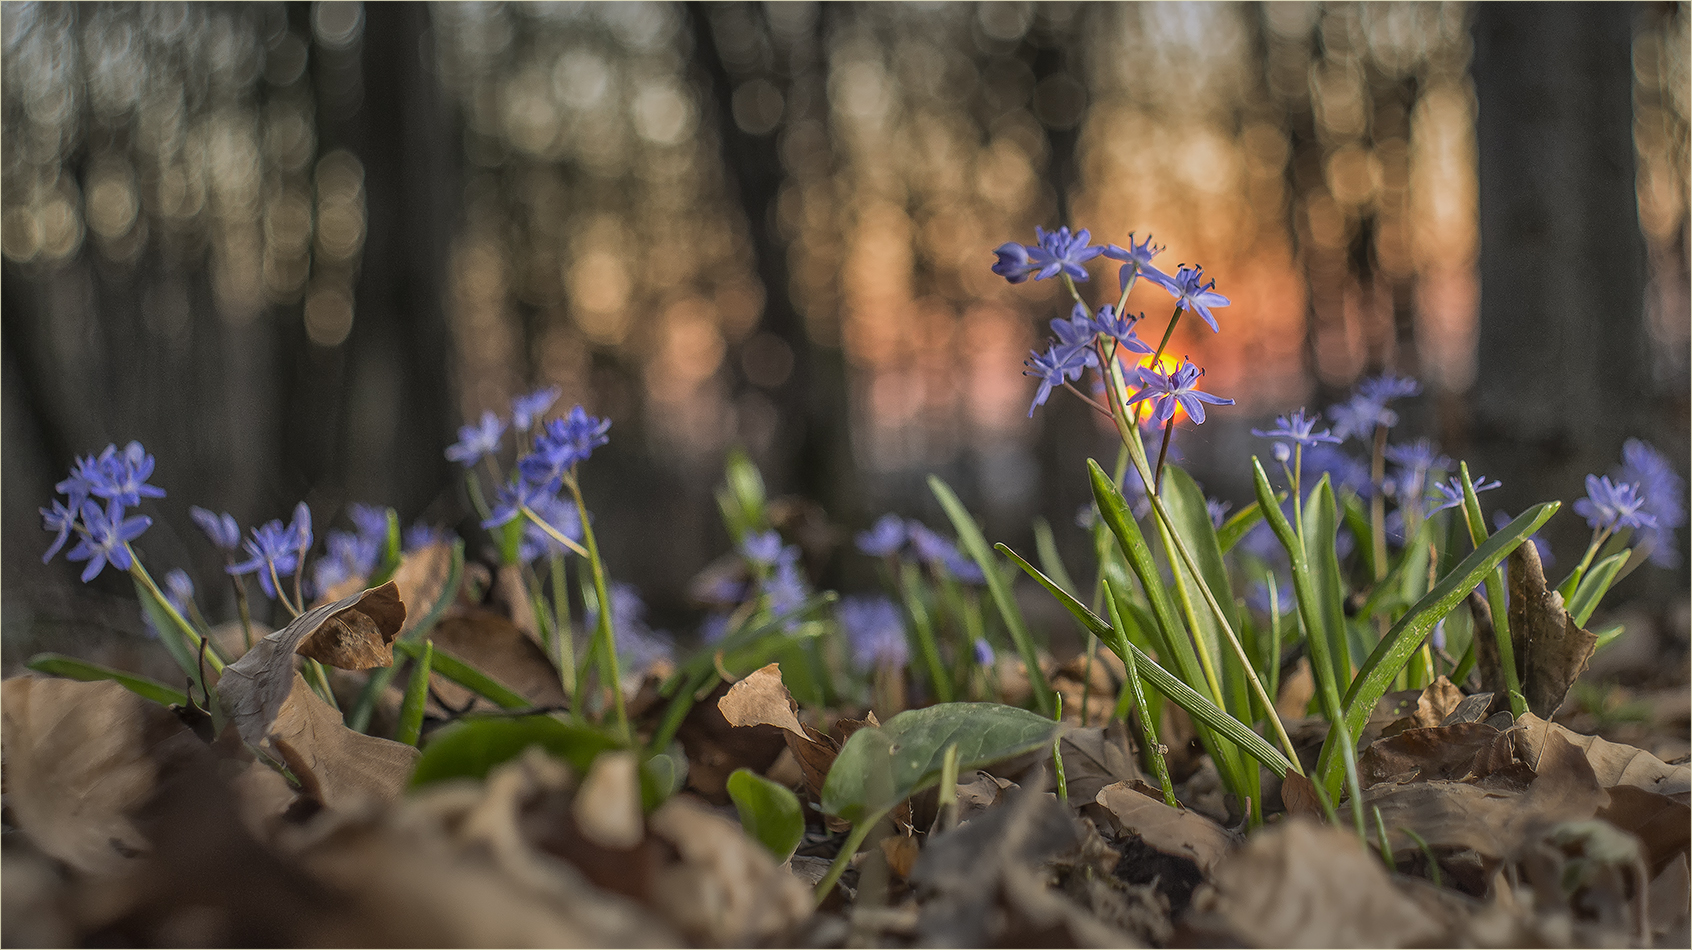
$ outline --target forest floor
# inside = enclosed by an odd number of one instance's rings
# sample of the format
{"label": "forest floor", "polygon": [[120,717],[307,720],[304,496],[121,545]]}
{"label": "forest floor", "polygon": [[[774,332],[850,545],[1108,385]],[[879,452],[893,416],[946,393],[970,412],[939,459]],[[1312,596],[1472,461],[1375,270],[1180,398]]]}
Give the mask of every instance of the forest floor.
{"label": "forest floor", "polygon": [[[1113,666],[1073,662],[1052,666],[1053,685],[1066,695],[1062,798],[1046,750],[959,774],[955,802],[943,809],[931,788],[890,812],[819,904],[812,892],[841,851],[844,824],[814,810],[825,761],[851,730],[876,720],[861,708],[799,721],[780,681],[767,667],[697,703],[678,733],[688,759],[686,789],[643,814],[634,768],[577,770],[535,748],[494,766],[483,781],[452,780],[390,796],[362,790],[325,733],[282,751],[296,782],[257,760],[231,731],[212,738],[199,722],[110,684],[30,676],[6,680],[2,934],[4,945],[939,946],[1684,946],[1688,945],[1689,719],[1686,600],[1626,616],[1630,632],[1600,653],[1552,721],[1499,714],[1446,682],[1384,698],[1361,741],[1366,844],[1357,837],[1347,800],[1331,825],[1308,793],[1265,772],[1265,824],[1248,832],[1196,742],[1181,742],[1182,714],[1166,717],[1178,809],[1164,803],[1123,724],[1100,725],[1097,695],[1113,696]],[[743,832],[725,783],[742,766],[798,790],[806,804],[804,838],[783,862]],[[1288,731],[1311,767],[1326,728],[1320,719],[1287,719]],[[649,728],[663,705],[650,702],[651,677],[631,700],[630,717]],[[441,683],[429,711],[444,721],[465,698]],[[435,631],[437,649],[453,641],[450,621]]]}

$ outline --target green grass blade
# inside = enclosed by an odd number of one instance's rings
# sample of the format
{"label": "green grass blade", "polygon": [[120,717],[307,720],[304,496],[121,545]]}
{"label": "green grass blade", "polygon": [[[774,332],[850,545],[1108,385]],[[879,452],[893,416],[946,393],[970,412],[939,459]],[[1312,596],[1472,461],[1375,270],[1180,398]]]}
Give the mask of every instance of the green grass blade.
{"label": "green grass blade", "polygon": [[1039,663],[1038,652],[1012,594],[1006,578],[975,521],[946,483],[935,475],[930,475],[928,481],[931,490],[946,512],[961,543],[982,570],[991,596],[1011,638],[1026,667],[1036,711],[1050,718],[1055,712],[1054,694]]}
{"label": "green grass blade", "polygon": [[396,741],[415,746],[419,741],[428,695],[428,685],[434,651],[432,641],[424,640],[422,655],[415,661],[402,702],[396,736]]}
{"label": "green grass blade", "polygon": [[[1178,592],[1192,604],[1192,618],[1221,669],[1228,711],[1241,721],[1252,722],[1247,672],[1224,660],[1228,649],[1227,630],[1240,630],[1238,611],[1219,543],[1202,490],[1184,470],[1172,465],[1165,469],[1162,501],[1176,532],[1187,544],[1200,576],[1195,581],[1169,543],[1165,544],[1169,562],[1183,567],[1174,571]],[[1212,611],[1196,584],[1206,586],[1220,611]]]}
{"label": "green grass blade", "polygon": [[401,531],[397,512],[392,508],[386,508],[386,532],[384,545],[378,565],[367,581],[366,586],[372,588],[380,586],[392,578],[400,565],[402,553]]}
{"label": "green grass blade", "polygon": [[1179,807],[1168,770],[1164,748],[1159,741],[1154,711],[1147,705],[1135,651],[1128,648],[1129,642],[1126,637],[1126,625],[1115,590],[1106,582],[1105,601],[1110,613],[1112,629],[1123,631],[1122,642],[1116,650],[1125,663],[1127,684],[1139,713],[1142,748],[1157,779],[1165,801],[1170,807]]}
{"label": "green grass blade", "polygon": [[932,622],[922,596],[925,586],[922,581],[921,568],[914,564],[905,563],[900,566],[900,591],[910,623],[908,641],[913,654],[920,659],[937,701],[948,702],[953,700],[951,679],[947,675],[938,650]]}
{"label": "green grass blade", "polygon": [[1208,748],[1218,738],[1225,739],[1244,750],[1282,778],[1288,770],[1301,771],[1265,740],[1174,676],[1068,593],[1005,545],[999,544],[997,548],[1050,593],[1079,620],[1114,651],[1122,649],[1132,654],[1138,672],[1152,686],[1188,713],[1199,727],[1199,736]]}
{"label": "green grass blade", "polygon": [[[467,663],[444,652],[433,652],[431,659],[432,671],[484,697],[504,709],[527,709],[534,706],[529,700]],[[395,640],[395,649],[414,660],[420,660],[424,653],[424,647],[413,640]]]}
{"label": "green grass blade", "polygon": [[1306,500],[1303,511],[1306,564],[1318,599],[1319,630],[1326,640],[1336,688],[1351,681],[1352,665],[1344,612],[1345,590],[1338,563],[1336,544],[1338,525],[1335,496],[1328,475],[1324,474]]}
{"label": "green grass blade", "polygon": [[1066,589],[1078,589],[1065,567],[1059,555],[1052,530],[1049,524],[1042,516],[1034,520],[1033,526],[1035,538],[1036,550],[1040,560],[1040,564],[1045,573]]}
{"label": "green grass blade", "polygon": [[1584,627],[1632,553],[1630,549],[1625,549],[1606,558],[1590,568],[1580,582],[1566,608],[1577,625]]}
{"label": "green grass blade", "polygon": [[151,701],[164,705],[188,706],[186,693],[149,678],[56,653],[35,654],[27,663],[27,668],[39,672],[85,682],[109,680]]}
{"label": "green grass blade", "polygon": [[[1447,574],[1394,625],[1363,664],[1344,700],[1345,720],[1352,736],[1360,733],[1376,703],[1385,694],[1395,676],[1441,618],[1448,614],[1508,556],[1562,506],[1556,501],[1535,505],[1500,530]],[[1329,742],[1324,744],[1318,768],[1324,783],[1337,792],[1338,764]]]}
{"label": "green grass blade", "polygon": [[1216,531],[1218,546],[1223,554],[1228,553],[1242,537],[1258,524],[1264,518],[1262,508],[1254,501],[1226,519]]}
{"label": "green grass blade", "polygon": [[[1508,578],[1506,566],[1501,562],[1486,583],[1488,604],[1491,611],[1501,670],[1513,716],[1519,717],[1528,712],[1527,702],[1521,691],[1520,680],[1509,624],[1506,597]],[[1488,536],[1478,499],[1465,461],[1459,463],[1459,475],[1464,494],[1463,511],[1473,545],[1478,549]]]}

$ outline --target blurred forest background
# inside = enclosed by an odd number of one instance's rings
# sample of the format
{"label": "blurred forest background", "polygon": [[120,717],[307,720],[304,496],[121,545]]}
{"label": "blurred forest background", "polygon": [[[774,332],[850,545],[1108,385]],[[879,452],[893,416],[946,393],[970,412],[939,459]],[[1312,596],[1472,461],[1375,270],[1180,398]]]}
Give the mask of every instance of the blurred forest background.
{"label": "blurred forest background", "polygon": [[[1614,466],[1624,437],[1648,438],[1684,468],[1688,452],[1688,4],[437,3],[0,4],[4,51],[0,251],[3,261],[4,630],[8,662],[52,639],[141,630],[126,579],[108,575],[85,588],[62,559],[43,567],[39,509],[76,455],[138,438],[158,457],[149,564],[191,567],[221,616],[220,565],[186,516],[189,504],[230,511],[247,527],[310,501],[321,531],[350,500],[382,504],[477,537],[457,468],[442,456],[459,424],[543,384],[615,423],[582,477],[614,575],[642,587],[662,624],[686,630],[685,582],[728,545],[711,497],[728,447],[745,446],[776,492],[812,499],[842,533],[821,579],[853,586],[848,535],[888,509],[943,524],[922,478],[937,471],[986,519],[989,537],[1029,548],[1031,518],[1045,516],[1079,564],[1085,457],[1111,455],[1112,436],[1075,400],[1057,397],[1031,420],[1022,360],[1064,308],[1055,281],[1012,287],[989,272],[993,246],[1060,224],[1090,228],[1098,243],[1153,233],[1173,263],[1200,263],[1232,300],[1217,336],[1188,319],[1170,346],[1208,368],[1207,389],[1240,401],[1176,437],[1198,479],[1236,505],[1248,500],[1249,428],[1300,406],[1325,410],[1362,376],[1390,369],[1423,380],[1400,434],[1424,434],[1503,484],[1500,507],[1582,495],[1584,474]],[[1685,597],[1685,559],[1677,572],[1642,569],[1624,587],[1637,597]],[[1566,512],[1548,534],[1572,564],[1587,532]],[[1169,298],[1142,282],[1129,308],[1165,320]],[[1086,293],[1114,297],[1115,269],[1100,259]]]}

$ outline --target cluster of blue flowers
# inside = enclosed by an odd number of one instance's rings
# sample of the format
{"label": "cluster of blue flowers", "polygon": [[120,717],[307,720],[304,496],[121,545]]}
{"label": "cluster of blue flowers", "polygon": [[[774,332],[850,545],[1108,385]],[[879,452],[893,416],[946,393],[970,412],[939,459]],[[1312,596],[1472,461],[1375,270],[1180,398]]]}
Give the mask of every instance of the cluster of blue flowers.
{"label": "cluster of blue flowers", "polygon": [[[1114,244],[1093,246],[1086,228],[1072,234],[1067,227],[1050,232],[1036,227],[1037,242],[1031,246],[1009,241],[994,250],[998,258],[991,270],[1013,283],[1061,276],[1070,283],[1089,280],[1084,264],[1101,255],[1124,262],[1119,271],[1120,301],[1092,310],[1078,298],[1069,317],[1051,320],[1054,336],[1043,351],[1032,351],[1025,372],[1039,381],[1028,415],[1048,400],[1053,389],[1077,382],[1087,368],[1103,371],[1101,360],[1115,359],[1124,352],[1145,355],[1157,352],[1138,337],[1134,327],[1145,315],[1130,316],[1117,312],[1134,282],[1142,276],[1176,298],[1176,320],[1182,312],[1195,312],[1215,333],[1220,331],[1212,309],[1229,305],[1229,299],[1214,290],[1215,280],[1205,281],[1202,267],[1181,266],[1172,277],[1150,263],[1164,248],[1153,245],[1150,237],[1137,245],[1130,234],[1127,249]],[[1235,401],[1202,392],[1196,387],[1204,372],[1185,359],[1180,366],[1166,372],[1155,366],[1135,366],[1124,369],[1124,382],[1138,390],[1126,401],[1129,406],[1149,400],[1155,425],[1169,424],[1178,405],[1197,423],[1205,421],[1204,405],[1232,405]]]}
{"label": "cluster of blue flowers", "polygon": [[529,437],[512,473],[497,489],[495,501],[481,525],[485,528],[497,528],[529,513],[519,544],[519,557],[525,564],[542,556],[572,550],[554,535],[580,542],[583,536],[580,514],[574,505],[558,497],[578,464],[587,460],[595,449],[608,443],[609,420],[592,417],[578,404],[563,418],[541,421],[562,393],[558,387],[547,387],[514,399],[509,424],[491,411],[484,411],[479,422],[459,428],[459,441],[446,449],[446,457],[470,469],[485,457],[492,465],[508,428]]}
{"label": "cluster of blue flowers", "polygon": [[985,576],[977,563],[960,552],[956,545],[918,521],[902,519],[897,515],[889,513],[877,520],[871,528],[856,535],[856,545],[861,552],[874,557],[895,558],[906,553],[914,556],[918,562],[935,570],[943,570],[964,583],[978,585],[985,584]]}
{"label": "cluster of blue flowers", "polygon": [[884,667],[901,668],[907,663],[909,653],[901,610],[885,595],[845,597],[836,608],[836,617],[849,644],[858,668],[872,670]]}
{"label": "cluster of blue flowers", "polygon": [[[655,664],[674,662],[674,642],[667,632],[652,629],[646,621],[647,608],[634,585],[615,581],[609,588],[612,619],[616,634],[616,647],[625,691],[639,686],[641,680]],[[597,610],[591,608],[586,612],[585,623],[587,629],[594,629],[598,622]],[[584,657],[589,645],[584,640],[579,646]]]}
{"label": "cluster of blue flowers", "polygon": [[133,555],[129,545],[151,526],[153,520],[147,515],[127,516],[127,509],[139,505],[141,497],[164,498],[164,491],[147,483],[156,463],[139,442],[132,441],[121,451],[112,443],[97,456],[77,457],[68,477],[54,487],[65,499],[53,499],[49,507],[40,509],[45,529],[56,534],[42,561],[50,562],[75,533],[78,541],[66,556],[68,560],[87,562],[81,578],[86,583],[97,577],[108,563],[123,571],[131,570]]}

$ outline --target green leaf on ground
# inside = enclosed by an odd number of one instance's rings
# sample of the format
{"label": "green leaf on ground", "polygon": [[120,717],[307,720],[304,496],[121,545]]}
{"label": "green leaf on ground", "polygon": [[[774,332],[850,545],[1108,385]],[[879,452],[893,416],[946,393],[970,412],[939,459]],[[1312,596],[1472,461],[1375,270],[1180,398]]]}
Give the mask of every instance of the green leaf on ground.
{"label": "green leaf on ground", "polygon": [[766,848],[779,863],[791,858],[803,835],[804,821],[799,800],[787,787],[758,775],[747,768],[740,768],[731,774],[726,783],[728,794],[736,806],[743,829]]}
{"label": "green leaf on ground", "polygon": [[[846,742],[829,773],[822,792],[821,811],[855,822],[937,782],[948,745],[958,745],[958,768],[963,772],[1048,745],[1060,724],[1024,709],[990,703],[947,703],[899,713],[879,728],[862,728]],[[869,801],[870,765],[879,741],[890,758],[892,784],[886,801]]]}

